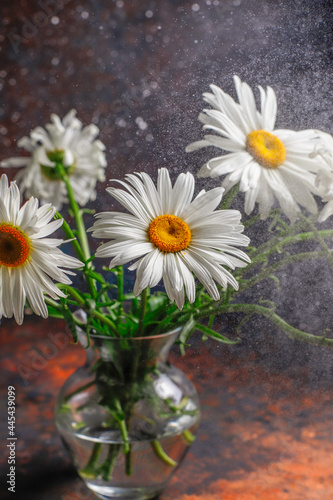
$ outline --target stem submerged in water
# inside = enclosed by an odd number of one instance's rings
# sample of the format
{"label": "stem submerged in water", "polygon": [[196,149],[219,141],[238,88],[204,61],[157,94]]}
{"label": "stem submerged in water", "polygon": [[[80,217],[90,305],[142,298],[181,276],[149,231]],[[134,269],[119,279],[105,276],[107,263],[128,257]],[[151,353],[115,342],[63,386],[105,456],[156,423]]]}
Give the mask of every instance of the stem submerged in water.
{"label": "stem submerged in water", "polygon": [[155,440],[151,442],[151,445],[155,453],[165,464],[174,468],[177,464],[176,460],[175,462],[171,457],[169,457],[163,449],[159,441]]}
{"label": "stem submerged in water", "polygon": [[125,458],[125,472],[127,476],[131,476],[133,473],[132,454],[131,444],[130,446],[129,444],[129,451],[126,453]]}
{"label": "stem submerged in water", "polygon": [[108,454],[106,459],[101,465],[98,469],[98,475],[101,474],[103,480],[106,481],[110,480],[112,476],[113,470],[119,450],[120,450],[120,445],[116,444],[110,444]]}
{"label": "stem submerged in water", "polygon": [[84,468],[80,470],[80,472],[83,477],[96,479],[94,478],[96,478],[98,474],[96,470],[96,464],[98,460],[99,456],[101,452],[101,443],[95,443],[89,460],[87,464]]}

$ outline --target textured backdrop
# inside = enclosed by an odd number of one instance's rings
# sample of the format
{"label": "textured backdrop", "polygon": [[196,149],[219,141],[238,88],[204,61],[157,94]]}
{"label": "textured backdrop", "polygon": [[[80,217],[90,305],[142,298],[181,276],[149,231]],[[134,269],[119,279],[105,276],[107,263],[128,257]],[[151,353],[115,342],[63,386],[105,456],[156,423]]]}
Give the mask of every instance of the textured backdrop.
{"label": "textured backdrop", "polygon": [[[0,159],[21,154],[15,142],[37,125],[44,125],[53,111],[61,116],[76,107],[80,119],[86,124],[93,122],[101,128],[100,138],[106,145],[108,165],[107,179],[121,177],[127,172],[145,170],[155,177],[157,167],[167,166],[174,175],[185,169],[195,173],[214,151],[207,149],[191,154],[184,153],[185,146],[203,135],[197,117],[203,106],[202,95],[213,82],[235,97],[232,75],[237,74],[253,87],[271,85],[276,92],[278,101],[277,127],[295,129],[316,128],[332,132],[332,93],[333,19],[331,2],[323,0],[192,0],[129,1],[93,0],[0,0]],[[267,372],[277,379],[265,395],[274,401],[279,380],[289,377],[290,391],[296,396],[299,379],[310,401],[312,391],[325,391],[322,398],[316,392],[316,407],[326,413],[333,396],[328,391],[333,379],[332,351],[291,341],[265,320],[254,318],[242,332],[243,341],[239,346],[218,348],[226,357],[214,355],[212,378],[224,358],[231,363],[253,363],[251,370],[264,370],[263,374],[255,372],[256,385]],[[296,327],[319,335],[333,324],[333,272],[323,260],[291,268],[280,274],[281,287],[268,283],[252,292],[254,300],[262,297],[276,301],[278,312]],[[15,370],[23,357],[10,365],[8,360],[16,357],[17,341],[7,345],[5,369],[21,384],[22,393],[27,390]],[[111,199],[105,192],[105,185],[99,185],[96,207],[99,211],[113,208]],[[12,329],[12,320],[5,320],[0,328],[22,340],[23,329]],[[268,226],[263,225],[261,231],[250,235],[255,242],[264,238]],[[312,493],[311,500],[332,498],[331,493],[316,496]],[[275,496],[261,498],[298,499],[306,496]],[[233,318],[220,327],[232,332]],[[199,340],[194,342],[194,356],[199,352]],[[246,405],[238,411],[244,415],[250,410]],[[214,187],[218,181],[205,182],[205,186]],[[7,174],[13,179],[14,172],[8,169]],[[322,227],[331,227],[333,222],[329,221]],[[233,371],[232,385],[238,377]],[[244,206],[240,197],[237,208]],[[246,387],[247,377],[243,374],[242,379]],[[207,499],[216,499],[213,492]],[[37,321],[39,332],[43,327]]]}

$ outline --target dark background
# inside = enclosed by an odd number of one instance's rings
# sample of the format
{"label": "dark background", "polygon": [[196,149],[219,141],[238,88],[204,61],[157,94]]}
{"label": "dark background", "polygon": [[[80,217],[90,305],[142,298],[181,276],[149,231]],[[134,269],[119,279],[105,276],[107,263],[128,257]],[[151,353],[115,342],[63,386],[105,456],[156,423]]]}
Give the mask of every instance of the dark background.
{"label": "dark background", "polygon": [[[145,170],[155,178],[157,169],[165,165],[175,177],[181,171],[189,170],[195,174],[204,161],[216,154],[212,148],[185,155],[185,145],[202,137],[201,126],[196,117],[203,107],[202,95],[213,82],[236,98],[231,75],[236,74],[253,87],[271,85],[276,92],[278,101],[277,128],[332,130],[332,91],[333,19],[331,2],[319,0],[264,0],[148,1],[0,0],[0,159],[22,154],[15,142],[38,125],[44,126],[53,111],[62,117],[74,106],[84,124],[95,123],[101,129],[100,139],[105,143],[108,163],[107,178],[122,178],[126,172]],[[333,419],[331,410],[333,367],[331,350],[293,342],[265,320],[254,317],[243,330],[241,344],[233,348],[206,343],[204,353],[214,360],[207,369],[205,395],[220,376],[221,396],[236,387],[239,395],[232,403],[241,421],[237,433],[245,432],[248,412],[254,413],[252,425],[259,425],[257,418],[262,398],[268,403],[279,399],[278,386],[282,384],[291,400],[305,391],[321,416],[319,420],[325,429],[331,426]],[[41,430],[37,425],[41,397],[49,411],[40,414],[39,426],[52,421],[52,400],[65,375],[83,359],[79,353],[72,364],[59,356],[54,362],[60,374],[46,390],[39,378],[25,385],[17,369],[46,332],[60,330],[63,326],[28,318],[25,326],[18,328],[12,320],[4,320],[0,328],[3,345],[4,391],[10,383],[18,387],[22,404],[21,422],[25,414],[23,408],[33,408],[36,413],[22,433],[21,452],[25,458],[21,462],[22,484],[36,484],[32,471],[50,475],[51,464],[40,457]],[[333,273],[326,261],[310,261],[279,273],[280,289],[270,282],[252,291],[249,300],[268,299],[276,302],[278,313],[296,327],[318,335],[332,326]],[[333,495],[330,489],[317,492],[319,481],[317,476],[309,493],[272,492],[272,497],[265,493],[257,498],[330,499]],[[280,417],[288,420],[290,434],[302,425],[307,425],[317,419],[303,408],[306,403],[302,400],[298,409]],[[179,480],[169,498],[215,500],[215,490],[200,498],[200,488],[189,490]],[[236,447],[229,434],[225,407],[220,400],[206,416],[206,423],[223,418],[225,440],[231,439],[230,451]],[[71,475],[63,455],[52,424],[48,424],[48,438],[59,461],[54,473],[57,478],[57,467]],[[103,185],[98,185],[98,200],[93,206],[99,211],[115,208]],[[199,356],[197,364],[191,366],[197,377],[203,377],[199,365],[205,366],[200,341],[196,336],[190,356]],[[240,458],[243,452],[248,456],[251,448],[244,445],[230,466],[230,457],[222,463],[234,473],[245,468]],[[275,451],[260,444],[255,464],[273,457]],[[267,226],[263,222],[250,237],[256,242],[266,240]],[[252,389],[261,385],[262,377],[274,382],[270,389],[263,389],[264,396]],[[52,498],[52,490],[40,485],[40,496],[32,492],[31,498]],[[221,321],[221,331],[233,331],[233,318]],[[219,182],[203,180],[198,185],[210,188]],[[194,451],[196,457],[204,456],[208,448]],[[229,478],[227,472],[218,471],[216,478]],[[234,498],[256,498],[238,492]],[[243,201],[241,195],[236,206],[242,211]],[[207,434],[212,440],[212,428],[206,424]],[[243,402],[252,396],[254,400],[249,407]],[[266,428],[267,436],[274,435],[274,428]],[[208,471],[214,467],[207,459],[205,465]],[[314,453],[309,440],[308,454]],[[241,380],[237,376],[238,370],[243,370]],[[325,436],[317,448],[330,438]],[[6,170],[12,179],[15,171]],[[332,227],[330,219],[323,227]],[[268,416],[263,425],[273,421]],[[49,374],[50,364],[42,375]],[[62,498],[58,491],[53,498]]]}

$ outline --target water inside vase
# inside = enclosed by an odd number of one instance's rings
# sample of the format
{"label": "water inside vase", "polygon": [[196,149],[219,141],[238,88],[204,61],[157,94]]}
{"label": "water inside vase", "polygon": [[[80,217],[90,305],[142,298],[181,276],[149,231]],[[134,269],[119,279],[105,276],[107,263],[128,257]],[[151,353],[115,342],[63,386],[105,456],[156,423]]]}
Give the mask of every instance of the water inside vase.
{"label": "water inside vase", "polygon": [[[90,429],[81,429],[76,434],[63,433],[63,440],[72,457],[80,475],[90,489],[103,499],[118,498],[140,500],[152,498],[164,489],[171,476],[184,457],[191,443],[190,438],[198,426],[199,417],[187,416],[181,420],[165,429],[164,435],[154,439],[136,439],[130,438],[130,460],[126,460],[123,450],[123,440],[118,430],[100,432],[97,428],[93,433]],[[92,457],[97,458],[92,465]]]}

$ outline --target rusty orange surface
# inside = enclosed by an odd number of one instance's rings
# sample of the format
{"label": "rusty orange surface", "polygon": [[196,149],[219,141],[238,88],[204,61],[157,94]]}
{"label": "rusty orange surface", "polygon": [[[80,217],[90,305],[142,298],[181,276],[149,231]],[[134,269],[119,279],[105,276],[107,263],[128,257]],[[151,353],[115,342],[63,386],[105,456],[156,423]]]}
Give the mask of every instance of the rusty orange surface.
{"label": "rusty orange surface", "polygon": [[[332,432],[333,414],[332,407],[333,389],[325,384],[308,384],[305,371],[296,377],[275,370],[253,355],[239,357],[224,345],[217,350],[214,342],[196,343],[182,359],[175,347],[170,360],[186,372],[195,383],[200,394],[203,416],[198,436],[184,462],[163,494],[160,500],[286,500],[329,500],[333,498],[333,441]],[[18,483],[24,492],[17,498],[38,500],[45,498],[67,500],[94,499],[77,477],[60,442],[53,420],[54,403],[58,390],[69,375],[84,362],[85,356],[83,349],[68,342],[52,359],[45,359],[45,348],[53,334],[61,333],[61,339],[65,331],[63,322],[28,318],[23,328],[18,327],[11,321],[4,321],[1,329],[2,403],[5,399],[8,385],[15,386],[17,397],[17,453]],[[48,362],[42,369],[36,370],[36,352]],[[22,367],[33,369],[28,378],[22,377]],[[0,458],[2,470],[6,470],[6,457],[4,453]],[[6,421],[1,421],[1,436],[6,435]]]}

